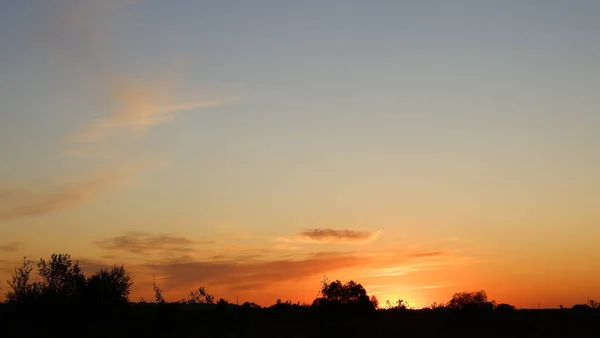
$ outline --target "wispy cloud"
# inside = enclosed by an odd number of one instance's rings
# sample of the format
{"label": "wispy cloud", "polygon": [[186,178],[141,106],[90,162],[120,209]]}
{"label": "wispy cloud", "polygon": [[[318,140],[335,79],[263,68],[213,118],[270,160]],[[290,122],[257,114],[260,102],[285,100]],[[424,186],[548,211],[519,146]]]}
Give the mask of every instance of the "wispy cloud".
{"label": "wispy cloud", "polygon": [[79,259],[81,260],[77,260],[83,272],[89,275],[99,271],[99,270],[104,269],[108,269],[115,265],[111,264],[110,264],[104,261],[93,259]]}
{"label": "wispy cloud", "polygon": [[276,240],[284,242],[305,242],[328,243],[342,242],[361,243],[369,242],[375,240],[380,235],[379,231],[372,232],[370,231],[359,231],[347,229],[317,228],[315,229],[308,229],[298,233],[290,237],[281,237]]}
{"label": "wispy cloud", "polygon": [[197,89],[184,88],[185,60],[174,54],[170,65],[148,65],[150,70],[140,74],[123,74],[123,59],[118,57],[122,46],[117,40],[118,34],[144,24],[136,18],[136,0],[103,0],[93,1],[57,0],[46,20],[42,20],[39,38],[43,51],[55,56],[58,63],[70,68],[75,65],[93,89],[88,94],[97,98],[94,107],[100,107],[105,111],[88,122],[83,124],[81,128],[64,136],[66,144],[66,154],[78,157],[93,157],[98,155],[99,149],[107,144],[101,141],[110,138],[112,144],[127,140],[114,140],[114,133],[119,131],[138,134],[152,127],[170,120],[179,112],[210,108],[224,104],[228,100],[211,93],[199,93]]}
{"label": "wispy cloud", "polygon": [[433,283],[435,284],[417,285],[407,286],[404,288],[402,289],[409,290],[426,290],[433,289],[444,288],[450,286],[450,284],[446,283]]}
{"label": "wispy cloud", "polygon": [[375,269],[371,272],[366,275],[372,277],[387,277],[402,276],[411,273],[419,272],[420,271],[438,270],[446,263],[436,263],[432,264],[405,264],[397,266],[384,267]]}
{"label": "wispy cloud", "polygon": [[165,287],[183,289],[206,284],[224,286],[229,289],[254,289],[267,287],[273,283],[323,275],[323,274],[347,268],[366,265],[370,262],[369,258],[357,256],[350,254],[340,253],[338,254],[310,255],[296,259],[283,259],[279,260],[238,262],[233,260],[216,262],[206,261],[200,261],[178,264],[158,264],[148,265],[148,267],[166,276]]}
{"label": "wispy cloud", "polygon": [[[446,287],[438,278],[447,269],[453,269],[460,265],[479,263],[470,257],[456,256],[457,251],[443,251],[436,247],[417,251],[388,248],[364,248],[353,250],[323,252],[292,251],[281,257],[281,250],[267,243],[261,245],[249,243],[235,245],[195,239],[175,234],[156,234],[141,232],[130,232],[122,235],[102,239],[94,243],[108,251],[104,259],[84,259],[79,262],[87,274],[123,262],[135,280],[134,298],[151,296],[151,275],[156,274],[158,282],[170,299],[178,299],[199,286],[204,286],[217,296],[233,299],[237,296],[267,304],[280,296],[303,294],[301,300],[309,301],[318,287],[318,282],[324,275],[345,280],[353,279],[364,284],[370,294],[389,294],[390,290],[400,287],[414,290]],[[419,273],[429,277],[420,284],[421,279]],[[123,254],[134,254],[125,259]]]}
{"label": "wispy cloud", "polygon": [[[468,258],[454,257],[449,258],[438,256],[432,261],[422,262],[416,257],[412,257],[405,252],[392,250],[391,255],[382,257],[374,252],[333,252],[299,253],[282,258],[273,258],[259,257],[249,260],[239,260],[231,256],[209,257],[181,262],[166,259],[145,264],[147,271],[160,277],[160,282],[166,290],[172,290],[172,295],[182,295],[187,291],[200,285],[205,286],[221,295],[254,295],[260,298],[262,294],[271,293],[274,285],[281,289],[293,290],[294,286],[305,285],[309,282],[316,284],[325,275],[345,280],[354,279],[364,283],[370,293],[388,293],[390,288],[398,283],[399,279],[406,280],[407,275],[426,274],[432,271],[449,269],[459,264],[470,264],[474,262]],[[429,281],[423,284],[412,284],[410,290],[444,288],[445,284]],[[410,279],[414,282],[414,275]]]}
{"label": "wispy cloud", "polygon": [[130,79],[119,78],[109,80],[107,86],[111,89],[109,99],[114,107],[113,111],[105,118],[94,121],[80,130],[66,137],[66,141],[70,143],[87,143],[99,141],[108,136],[112,131],[125,130],[132,132],[142,132],[151,127],[170,120],[177,112],[189,111],[197,109],[215,107],[223,104],[225,100],[211,99],[204,99],[188,100],[181,102],[176,102],[174,98],[178,85],[172,81],[163,78],[152,81],[138,81]]}
{"label": "wispy cloud", "polygon": [[440,251],[431,251],[427,252],[417,252],[409,255],[409,257],[418,258],[436,257],[446,255],[447,253],[448,252]]}
{"label": "wispy cloud", "polygon": [[213,244],[213,241],[195,241],[184,237],[171,235],[172,234],[152,235],[148,233],[135,232],[131,232],[125,235],[112,237],[94,243],[105,249],[129,252],[129,253],[145,255],[160,252],[168,252],[182,254],[193,252],[195,250],[194,246],[202,244]]}
{"label": "wispy cloud", "polygon": [[8,243],[0,244],[0,252],[14,252],[18,251],[21,245],[21,243],[17,242],[10,242]]}
{"label": "wispy cloud", "polygon": [[[131,28],[132,22],[127,10],[134,0],[107,0],[91,1],[59,0],[49,8],[49,15],[39,22],[39,46],[46,54],[56,56],[57,65],[77,69],[93,90],[88,88],[90,96],[105,96],[106,113],[79,130],[66,136],[68,154],[87,157],[97,153],[93,147],[103,147],[107,145],[117,145],[106,152],[113,154],[122,148],[125,140],[112,138],[106,143],[102,142],[115,130],[142,131],[169,120],[178,112],[217,106],[223,103],[212,96],[207,100],[195,94],[191,99],[181,99],[181,81],[169,71],[163,72],[169,76],[146,76],[144,81],[136,75],[134,79],[121,75],[122,63],[117,65],[111,57],[118,54],[118,44],[114,43],[115,33],[122,29]],[[120,164],[108,163],[103,164],[117,169],[94,175],[84,174],[81,179],[68,181],[60,185],[33,188],[9,187],[0,183],[0,222],[23,217],[42,215],[89,203],[98,195],[129,181],[136,174],[148,170],[147,166],[139,170],[119,170],[123,162],[135,165],[130,155],[118,160]],[[60,177],[54,181],[63,182]]]}
{"label": "wispy cloud", "polygon": [[81,180],[42,190],[37,189],[15,188],[0,188],[0,222],[12,219],[31,216],[38,216],[58,211],[72,207],[86,204],[93,200],[97,195],[129,181],[132,176],[144,168],[146,168],[145,164],[144,166],[134,166],[97,174]]}

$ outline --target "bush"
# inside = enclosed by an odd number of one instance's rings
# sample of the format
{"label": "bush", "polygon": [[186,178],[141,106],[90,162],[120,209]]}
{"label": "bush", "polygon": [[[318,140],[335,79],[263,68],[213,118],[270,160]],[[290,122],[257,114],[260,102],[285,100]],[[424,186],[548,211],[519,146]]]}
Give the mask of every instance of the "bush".
{"label": "bush", "polygon": [[78,262],[73,262],[68,254],[52,254],[49,261],[43,259],[37,264],[38,274],[41,280],[37,282],[31,282],[33,267],[31,262],[24,258],[22,266],[16,269],[8,283],[11,289],[6,293],[7,303],[22,306],[28,305],[43,306],[79,307],[92,306],[111,306],[127,304],[132,284],[131,278],[123,266],[114,266],[111,270],[103,269],[87,278],[83,274]]}

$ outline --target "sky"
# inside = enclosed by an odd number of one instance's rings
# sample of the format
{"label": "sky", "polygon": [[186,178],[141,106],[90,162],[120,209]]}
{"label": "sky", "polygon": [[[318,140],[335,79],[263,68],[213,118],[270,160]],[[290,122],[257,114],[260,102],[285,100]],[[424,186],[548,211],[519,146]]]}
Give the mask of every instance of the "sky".
{"label": "sky", "polygon": [[0,3],[0,214],[0,286],[6,292],[6,281],[25,256],[35,261],[55,253],[69,253],[89,273],[114,264],[124,264],[134,279],[132,300],[151,299],[153,274],[168,300],[178,300],[201,285],[218,298],[269,305],[278,298],[309,303],[316,297],[322,278],[357,281],[382,302],[402,298],[417,308],[446,301],[456,292],[485,289],[491,299],[521,307],[571,305],[600,298],[600,108],[600,1],[473,1],[307,1],[5,0]]}

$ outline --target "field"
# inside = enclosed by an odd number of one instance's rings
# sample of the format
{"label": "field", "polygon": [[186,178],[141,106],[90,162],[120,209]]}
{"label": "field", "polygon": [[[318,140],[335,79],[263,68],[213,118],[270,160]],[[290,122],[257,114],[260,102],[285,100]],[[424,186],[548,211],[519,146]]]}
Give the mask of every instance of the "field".
{"label": "field", "polygon": [[115,311],[89,313],[82,311],[76,313],[65,310],[16,311],[5,305],[1,306],[3,337],[228,337],[597,337],[599,333],[600,309],[519,310],[511,311],[460,311],[444,309],[434,310],[381,310],[365,312],[320,310],[308,307],[270,308],[254,308],[243,306],[183,308],[177,305],[139,304]]}

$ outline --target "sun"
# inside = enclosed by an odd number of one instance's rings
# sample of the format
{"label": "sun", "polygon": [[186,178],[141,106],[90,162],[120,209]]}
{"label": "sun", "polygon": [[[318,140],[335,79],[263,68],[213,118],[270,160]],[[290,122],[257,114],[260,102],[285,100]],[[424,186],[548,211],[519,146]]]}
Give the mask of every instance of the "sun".
{"label": "sun", "polygon": [[387,307],[387,301],[391,302],[391,306],[397,306],[399,300],[402,300],[402,304],[410,308],[418,309],[425,306],[426,302],[418,296],[414,294],[409,292],[395,293],[385,293],[383,292],[375,294],[379,302],[379,308],[383,309]]}

